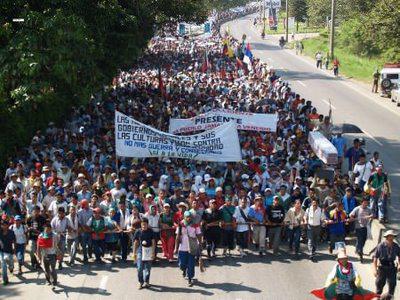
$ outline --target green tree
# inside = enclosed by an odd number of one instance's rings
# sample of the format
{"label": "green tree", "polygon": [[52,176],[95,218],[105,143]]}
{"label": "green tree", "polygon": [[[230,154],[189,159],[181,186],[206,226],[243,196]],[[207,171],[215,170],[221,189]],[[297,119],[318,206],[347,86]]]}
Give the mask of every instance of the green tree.
{"label": "green tree", "polygon": [[[200,22],[205,20],[211,7],[209,0],[43,0],[39,1],[29,0],[1,0],[0,5],[0,95],[0,161],[4,162],[5,157],[15,154],[19,147],[26,145],[35,130],[45,127],[49,121],[62,122],[67,117],[72,106],[86,103],[91,95],[110,82],[120,68],[131,66],[154,33],[155,29],[169,22],[179,21]],[[13,22],[14,18],[22,18],[23,22]]]}
{"label": "green tree", "polygon": [[297,29],[296,29],[298,32],[298,26],[299,22],[304,22],[307,18],[307,1],[305,0],[289,0],[288,4],[289,6],[289,14],[291,17],[295,17],[296,25],[297,23]]}

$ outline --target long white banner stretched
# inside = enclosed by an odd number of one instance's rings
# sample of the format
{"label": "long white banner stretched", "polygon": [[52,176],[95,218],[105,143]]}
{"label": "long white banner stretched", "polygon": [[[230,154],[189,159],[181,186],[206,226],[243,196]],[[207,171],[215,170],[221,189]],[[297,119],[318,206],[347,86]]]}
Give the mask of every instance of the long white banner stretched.
{"label": "long white banner stretched", "polygon": [[242,160],[239,140],[235,122],[226,123],[216,128],[199,134],[187,136],[178,136],[163,132],[139,122],[117,111],[115,113],[115,132],[116,152],[117,156],[142,158],[149,157],[164,157],[188,159],[205,161],[226,162],[234,162]]}
{"label": "long white banner stretched", "polygon": [[224,123],[234,120],[237,124],[237,129],[242,130],[276,132],[278,117],[276,114],[264,114],[244,112],[239,112],[227,109],[214,109],[209,112],[187,119],[170,119],[169,132],[173,134],[184,133],[206,130],[214,128]]}

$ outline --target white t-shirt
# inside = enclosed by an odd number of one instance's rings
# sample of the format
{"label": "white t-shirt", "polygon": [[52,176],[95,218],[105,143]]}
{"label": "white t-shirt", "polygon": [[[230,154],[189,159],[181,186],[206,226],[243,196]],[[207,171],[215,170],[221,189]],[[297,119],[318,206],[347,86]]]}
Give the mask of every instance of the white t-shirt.
{"label": "white t-shirt", "polygon": [[[246,217],[248,216],[249,211],[249,207],[247,206],[246,208],[242,209],[238,206],[237,206],[233,215],[233,219],[234,217],[237,223],[246,223],[246,221],[243,217],[240,211],[240,209],[241,209]],[[238,224],[236,230],[238,232],[244,232],[249,230],[249,225],[245,224]]]}
{"label": "white t-shirt", "polygon": [[26,234],[27,230],[26,226],[21,224],[18,229],[15,223],[11,226],[11,228],[14,233],[16,240],[16,244],[25,244],[26,242]]}
{"label": "white t-shirt", "polygon": [[371,175],[372,166],[370,162],[366,162],[365,164],[360,164],[359,162],[355,164],[353,171],[353,173],[359,173],[359,175],[355,178],[355,182],[357,185],[360,181],[361,180],[367,183]]}

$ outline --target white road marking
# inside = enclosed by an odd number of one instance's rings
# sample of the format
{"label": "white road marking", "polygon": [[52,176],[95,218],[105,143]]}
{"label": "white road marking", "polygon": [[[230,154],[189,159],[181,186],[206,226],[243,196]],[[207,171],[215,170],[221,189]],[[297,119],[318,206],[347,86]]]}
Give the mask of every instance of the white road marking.
{"label": "white road marking", "polygon": [[296,80],[296,82],[297,82],[304,87],[306,87],[306,84],[305,84],[301,81],[300,80]]}
{"label": "white road marking", "polygon": [[382,146],[384,145],[380,142],[373,136],[368,132],[364,130],[362,130],[366,135],[378,144],[378,145]]}
{"label": "white road marking", "polygon": [[336,110],[336,107],[328,102],[327,100],[323,99],[321,99],[323,102],[329,106],[334,110]]}
{"label": "white road marking", "polygon": [[108,280],[108,276],[103,276],[100,282],[99,287],[99,292],[105,292],[107,290],[106,287]]}

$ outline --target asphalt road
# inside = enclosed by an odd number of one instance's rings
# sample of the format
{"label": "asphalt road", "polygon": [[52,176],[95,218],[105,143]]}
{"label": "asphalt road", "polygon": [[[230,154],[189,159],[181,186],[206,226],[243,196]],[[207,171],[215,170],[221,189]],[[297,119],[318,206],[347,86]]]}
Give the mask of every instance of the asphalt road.
{"label": "asphalt road", "polygon": [[[367,142],[366,148],[371,154],[375,151],[379,151],[386,170],[389,174],[392,190],[391,208],[389,212],[390,226],[400,231],[400,206],[399,202],[400,182],[400,107],[396,107],[390,100],[371,93],[368,86],[346,79],[333,77],[332,71],[318,70],[313,60],[303,56],[297,56],[293,50],[286,49],[282,50],[278,45],[278,36],[268,36],[264,41],[261,37],[260,30],[253,25],[254,16],[250,15],[226,24],[221,28],[225,31],[228,26],[231,35],[240,40],[245,33],[254,55],[274,67],[279,75],[289,82],[291,87],[304,98],[311,100],[321,113],[327,114],[329,110],[329,99],[332,103],[333,119],[334,124],[345,123],[355,125],[365,133],[357,136],[363,136]],[[348,137],[350,142],[353,137]]]}
{"label": "asphalt road", "polygon": [[[33,300],[66,299],[156,299],[160,297],[167,299],[201,299],[212,297],[216,299],[247,299],[300,300],[314,299],[309,293],[312,289],[323,286],[327,275],[331,270],[334,264],[335,257],[327,253],[325,244],[318,257],[318,262],[314,263],[308,260],[306,255],[302,255],[300,260],[294,260],[291,254],[287,254],[285,246],[279,257],[268,254],[262,257],[252,254],[242,259],[238,257],[235,250],[231,257],[218,257],[214,262],[206,262],[207,267],[206,272],[200,273],[196,266],[196,280],[193,287],[188,287],[176,263],[160,262],[152,268],[151,282],[153,286],[148,290],[137,290],[136,270],[132,261],[111,265],[109,261],[102,265],[90,264],[84,267],[79,263],[73,267],[65,267],[59,274],[59,285],[54,289],[46,284],[44,274],[30,271],[20,276],[10,276],[10,285],[0,287],[0,299],[26,299]],[[348,246],[348,252],[357,269],[362,276],[364,288],[374,290],[374,282],[371,273],[371,266],[369,256],[364,264],[360,264],[354,257],[354,246]],[[372,243],[368,242],[366,253],[371,249]],[[302,250],[306,251],[306,247],[302,243]]]}

